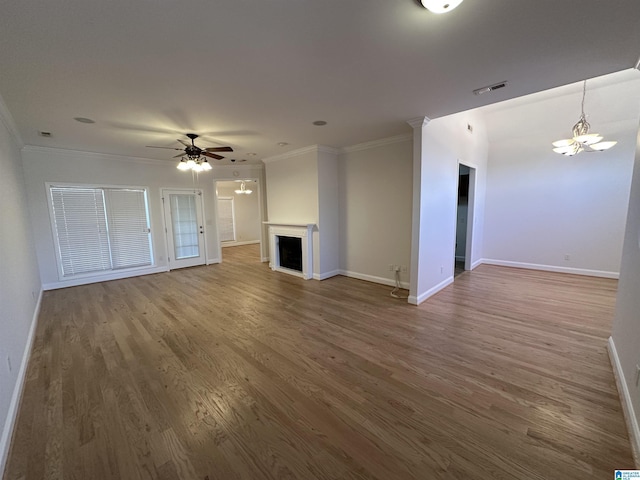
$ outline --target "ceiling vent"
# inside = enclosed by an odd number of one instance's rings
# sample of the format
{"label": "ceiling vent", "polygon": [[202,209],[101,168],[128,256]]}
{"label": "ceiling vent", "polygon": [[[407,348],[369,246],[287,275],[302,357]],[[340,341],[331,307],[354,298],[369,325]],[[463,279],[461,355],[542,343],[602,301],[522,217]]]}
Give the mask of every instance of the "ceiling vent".
{"label": "ceiling vent", "polygon": [[508,81],[504,81],[493,85],[480,88],[473,91],[474,95],[479,95],[490,92],[506,87]]}
{"label": "ceiling vent", "polygon": [[48,138],[52,137],[52,133],[47,131],[39,131],[38,134],[43,137]]}

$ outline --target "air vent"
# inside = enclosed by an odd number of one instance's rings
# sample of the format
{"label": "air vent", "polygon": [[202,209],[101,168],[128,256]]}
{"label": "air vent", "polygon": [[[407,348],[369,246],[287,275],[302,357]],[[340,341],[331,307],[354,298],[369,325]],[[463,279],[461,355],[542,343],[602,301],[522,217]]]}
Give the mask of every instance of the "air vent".
{"label": "air vent", "polygon": [[474,95],[479,95],[497,90],[506,87],[507,83],[506,81],[489,86],[480,88],[473,91]]}
{"label": "air vent", "polygon": [[39,131],[38,134],[43,137],[48,138],[52,137],[52,133],[47,131]]}

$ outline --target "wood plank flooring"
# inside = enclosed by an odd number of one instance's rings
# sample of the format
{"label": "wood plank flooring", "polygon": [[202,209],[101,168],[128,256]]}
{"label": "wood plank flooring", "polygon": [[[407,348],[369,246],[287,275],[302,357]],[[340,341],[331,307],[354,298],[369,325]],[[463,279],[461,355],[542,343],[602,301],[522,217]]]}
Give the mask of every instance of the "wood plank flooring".
{"label": "wood plank flooring", "polygon": [[453,284],[418,308],[390,297],[388,287],[342,277],[317,282],[273,272],[259,262],[257,246],[225,248],[223,264],[45,292],[27,380],[5,479],[197,479],[201,480],[322,479],[528,479],[613,479],[613,469],[634,469],[625,426],[606,349],[615,298],[616,281],[488,266],[461,274]]}

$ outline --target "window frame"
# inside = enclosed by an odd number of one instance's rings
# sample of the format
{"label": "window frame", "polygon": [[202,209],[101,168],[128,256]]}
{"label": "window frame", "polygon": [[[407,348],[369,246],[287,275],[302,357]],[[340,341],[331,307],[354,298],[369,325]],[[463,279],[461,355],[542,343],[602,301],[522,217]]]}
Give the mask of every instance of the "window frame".
{"label": "window frame", "polygon": [[[45,182],[45,189],[49,213],[50,226],[57,272],[58,281],[66,283],[80,281],[93,278],[98,279],[108,279],[115,275],[120,278],[122,273],[126,274],[131,273],[147,271],[156,267],[157,263],[155,257],[155,242],[153,231],[149,201],[149,194],[150,190],[147,186],[129,185],[97,184],[57,182]],[[115,268],[75,274],[64,276],[63,263],[56,225],[51,188],[62,188],[94,189],[113,190],[140,190],[144,192],[145,210],[149,231],[149,245],[150,263],[146,265],[141,265],[133,267]],[[105,199],[105,215],[109,223],[110,210]]]}

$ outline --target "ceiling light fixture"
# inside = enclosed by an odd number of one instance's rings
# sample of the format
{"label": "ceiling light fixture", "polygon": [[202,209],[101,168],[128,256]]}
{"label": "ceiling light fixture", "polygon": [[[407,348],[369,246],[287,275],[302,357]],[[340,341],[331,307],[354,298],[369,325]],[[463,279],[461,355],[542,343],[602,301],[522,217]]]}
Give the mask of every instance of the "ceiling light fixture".
{"label": "ceiling light fixture", "polygon": [[89,118],[83,117],[74,117],[74,121],[75,120],[78,122],[88,124],[94,124],[95,122],[95,121]]}
{"label": "ceiling light fixture", "polygon": [[421,0],[422,5],[426,8],[433,13],[439,14],[446,13],[456,8],[464,0],[448,0],[450,1],[442,0]]}
{"label": "ceiling light fixture", "polygon": [[583,91],[581,107],[581,115],[578,121],[573,127],[572,132],[573,138],[559,140],[552,143],[554,152],[568,156],[573,156],[583,151],[590,152],[606,150],[616,145],[617,141],[610,141],[602,142],[603,137],[596,133],[589,133],[590,125],[587,121],[584,111],[584,105],[586,93],[586,79],[583,84]]}
{"label": "ceiling light fixture", "polygon": [[327,125],[327,122],[322,120],[318,120],[313,122],[313,125],[318,126],[323,126]]}
{"label": "ceiling light fixture", "polygon": [[245,181],[242,181],[241,184],[240,189],[236,189],[235,192],[237,194],[247,194],[247,195],[252,193],[252,190],[250,189],[246,189]]}
{"label": "ceiling light fixture", "polygon": [[177,166],[178,170],[185,171],[192,170],[197,173],[212,170],[212,167],[207,160],[206,157],[202,157],[198,155],[186,155],[188,156],[183,156]]}

